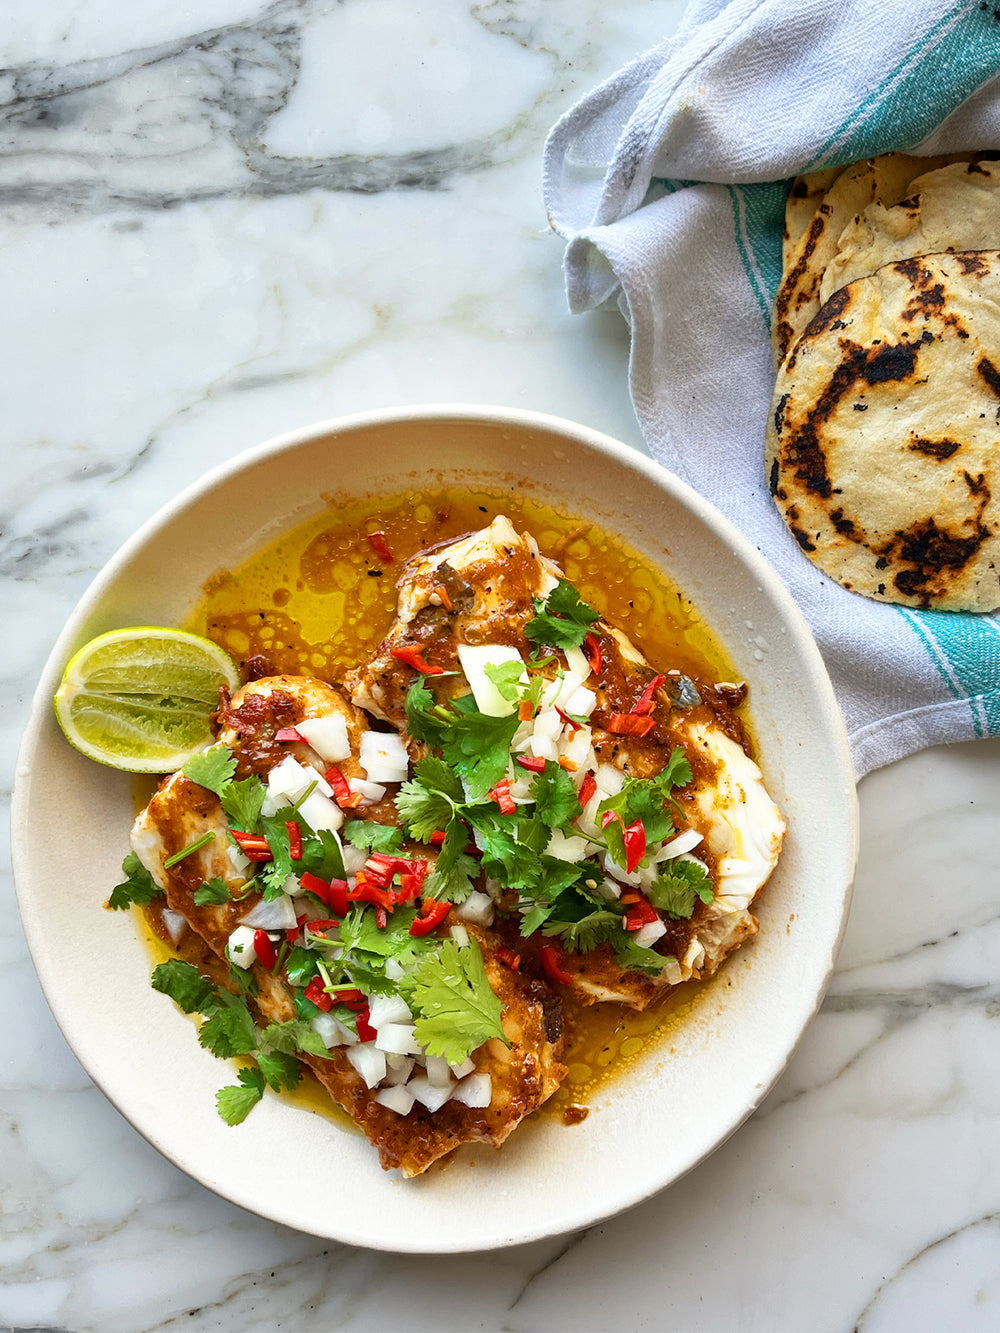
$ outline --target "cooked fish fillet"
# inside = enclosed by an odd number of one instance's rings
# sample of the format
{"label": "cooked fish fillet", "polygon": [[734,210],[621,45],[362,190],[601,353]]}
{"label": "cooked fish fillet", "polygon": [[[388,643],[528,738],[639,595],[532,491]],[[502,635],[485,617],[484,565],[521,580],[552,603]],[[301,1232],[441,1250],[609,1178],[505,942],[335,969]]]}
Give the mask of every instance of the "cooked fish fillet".
{"label": "cooked fish fillet", "polygon": [[500,515],[485,529],[415,556],[408,561],[398,582],[397,619],[372,658],[344,678],[354,704],[402,729],[405,724],[404,700],[415,671],[392,655],[394,649],[423,648],[428,663],[456,671],[458,643],[518,643],[524,622],[532,613],[532,597],[546,597],[559,579],[558,566],[540,554],[533,538],[518,533],[508,519]]}
{"label": "cooked fish fillet", "polygon": [[[498,1147],[524,1117],[550,1097],[564,1077],[560,1002],[544,983],[511,973],[495,955],[499,942],[491,932],[470,930],[480,944],[489,981],[504,1005],[503,1027],[512,1047],[493,1039],[472,1055],[478,1071],[492,1075],[492,1101],[486,1109],[473,1109],[452,1101],[432,1114],[416,1103],[405,1117],[379,1104],[350,1063],[343,1048],[332,1048],[329,1057],[302,1056],[334,1100],[350,1114],[377,1148],[384,1168],[398,1167],[406,1177],[416,1175],[464,1142],[483,1141]],[[230,934],[261,900],[259,893],[222,904],[196,905],[193,893],[216,875],[234,890],[245,883],[238,857],[225,834],[226,820],[217,796],[178,773],[166,779],[132,826],[132,848],[165,894],[170,909],[179,912],[218,957],[224,959]],[[237,753],[241,772],[262,775],[291,749],[301,751],[300,759],[322,765],[305,747],[274,742],[274,731],[331,710],[347,712],[355,746],[365,721],[335,690],[309,679],[284,676],[258,681],[238,692],[224,712],[224,725],[219,737]],[[282,1022],[296,1016],[287,980],[255,963],[252,970],[259,989],[255,1003],[263,1022]],[[167,869],[166,860],[207,832],[215,833],[213,842]],[[342,765],[346,775],[357,762],[354,757]]]}
{"label": "cooked fish fillet", "polygon": [[[683,747],[694,773],[692,784],[678,795],[687,815],[687,824],[704,836],[695,854],[713,870],[717,896],[710,906],[699,902],[690,920],[664,919],[668,931],[655,946],[665,962],[659,977],[621,968],[608,944],[587,953],[566,953],[562,966],[573,978],[571,990],[581,1002],[614,1001],[642,1009],[666,987],[713,974],[727,954],[757,932],[757,922],[748,909],[776,865],[784,832],[783,818],[764,788],[761,772],[748,756],[746,735],[730,704],[734,689],[670,674],[654,693],[653,730],[643,739],[608,731],[614,713],[629,713],[658,674],[623,632],[600,619],[592,631],[603,656],[599,682],[588,678],[598,700],[591,718],[595,756],[631,777],[648,778],[661,772],[675,746]],[[533,538],[516,532],[509,520],[500,516],[486,529],[412,558],[400,578],[397,620],[372,658],[346,679],[354,702],[404,728],[403,699],[416,676],[413,669],[391,656],[393,647],[420,645],[425,661],[456,671],[460,643],[502,643],[527,653],[533,648],[522,631],[534,614],[533,598],[546,596],[562,575],[558,565],[539,554]],[[445,685],[452,690],[465,689],[461,673]]]}
{"label": "cooked fish fillet", "polygon": [[295,742],[280,742],[275,739],[276,733],[311,718],[320,718],[339,713],[345,718],[352,755],[338,765],[347,778],[365,776],[357,758],[361,734],[370,728],[367,717],[350,703],[338,689],[315,678],[295,675],[278,675],[255,680],[241,687],[228,700],[224,700],[217,714],[217,740],[231,749],[238,760],[237,776],[243,777],[251,773],[264,774],[284,757],[291,755],[322,773],[330,766],[310,746]]}

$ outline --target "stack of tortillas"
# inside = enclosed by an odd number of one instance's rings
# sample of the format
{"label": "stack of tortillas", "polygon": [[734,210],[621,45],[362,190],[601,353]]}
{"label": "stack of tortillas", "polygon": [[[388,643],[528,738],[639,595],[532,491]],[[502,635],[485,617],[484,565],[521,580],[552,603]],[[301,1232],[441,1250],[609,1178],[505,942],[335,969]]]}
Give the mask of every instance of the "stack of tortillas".
{"label": "stack of tortillas", "polygon": [[802,177],[793,184],[787,207],[783,278],[774,307],[773,342],[778,375],[768,428],[765,460],[771,493],[801,548],[812,561],[844,587],[877,600],[949,610],[988,611],[1000,606],[1000,440],[1000,163],[969,155],[948,160],[890,154],[848,167]]}

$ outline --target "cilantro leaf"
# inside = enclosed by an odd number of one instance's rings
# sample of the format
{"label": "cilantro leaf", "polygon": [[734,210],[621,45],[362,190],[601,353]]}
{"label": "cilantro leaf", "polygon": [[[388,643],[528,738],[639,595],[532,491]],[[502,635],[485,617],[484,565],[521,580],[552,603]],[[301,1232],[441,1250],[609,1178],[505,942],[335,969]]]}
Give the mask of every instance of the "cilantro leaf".
{"label": "cilantro leaf", "polygon": [[215,745],[205,751],[193,755],[182,768],[183,775],[192,781],[219,795],[232,782],[236,769],[236,759],[227,746]]}
{"label": "cilantro leaf", "polygon": [[261,808],[266,794],[266,787],[259,777],[251,776],[239,781],[232,781],[223,787],[219,793],[221,802],[230,824],[244,831],[253,831],[260,817]]}
{"label": "cilantro leaf", "polygon": [[346,840],[353,846],[360,849],[389,854],[400,851],[403,843],[403,832],[399,827],[371,821],[352,819],[345,824],[343,834]]}
{"label": "cilantro leaf", "polygon": [[109,898],[109,907],[114,910],[125,910],[133,903],[144,905],[150,903],[154,897],[162,892],[150,873],[143,865],[135,853],[130,852],[122,861],[122,871],[126,877],[125,881],[114,887]]}
{"label": "cilantro leaf", "polygon": [[524,628],[525,636],[532,642],[563,649],[581,646],[592,625],[599,619],[598,612],[581,600],[578,590],[565,579],[561,579],[545,600],[534,599],[535,616]]}
{"label": "cilantro leaf", "polygon": [[257,1048],[257,1028],[244,999],[218,988],[210,1005],[211,1013],[199,1030],[199,1043],[214,1054],[223,1058],[251,1053]]}
{"label": "cilantro leaf", "polygon": [[497,664],[487,663],[484,667],[484,672],[487,678],[494,686],[502,698],[509,702],[517,702],[525,689],[524,681],[525,669],[522,662],[508,661]]}
{"label": "cilantro leaf", "polygon": [[297,1086],[301,1077],[301,1067],[297,1058],[291,1054],[274,1051],[260,1051],[257,1056],[258,1065],[268,1085],[274,1090],[279,1092],[284,1089],[291,1090]]}
{"label": "cilantro leaf", "polygon": [[666,964],[667,958],[651,949],[637,945],[628,932],[623,929],[610,940],[617,960],[621,966],[627,969],[640,971],[653,975],[659,975]]}
{"label": "cilantro leaf", "polygon": [[193,964],[175,958],[157,965],[152,974],[151,984],[154,989],[169,996],[185,1013],[206,1012],[215,996],[217,988],[211,981],[201,975]]}
{"label": "cilantro leaf", "polygon": [[582,813],[576,787],[570,775],[552,760],[546,760],[544,771],[536,775],[530,784],[530,793],[535,802],[535,814],[543,823],[551,828],[559,828],[570,823]]}
{"label": "cilantro leaf", "polygon": [[262,1042],[277,1052],[288,1054],[302,1052],[324,1057],[328,1055],[328,1049],[319,1034],[303,1019],[294,1019],[279,1023],[271,1023],[263,1031],[261,1035]]}
{"label": "cilantro leaf", "polygon": [[679,858],[667,862],[665,872],[658,877],[646,892],[650,902],[659,910],[677,919],[689,919],[692,915],[697,897],[707,904],[714,900],[714,890],[706,869],[698,862],[692,859]]}
{"label": "cilantro leaf", "polygon": [[506,774],[512,738],[520,723],[516,712],[504,717],[493,717],[476,710],[471,694],[455,701],[456,720],[442,738],[441,747],[445,760],[461,776],[469,801],[480,800]]}
{"label": "cilantro leaf", "polygon": [[231,901],[231,894],[228,886],[221,877],[216,876],[210,881],[204,884],[194,892],[194,903],[200,906],[204,905],[223,904]]}
{"label": "cilantro leaf", "polygon": [[480,871],[480,866],[474,858],[460,851],[454,857],[446,858],[439,856],[434,868],[425,880],[422,889],[422,897],[455,903],[462,903],[474,889],[474,880]]}
{"label": "cilantro leaf", "polygon": [[510,1045],[502,1029],[502,1004],[490,987],[485,971],[482,954],[476,942],[461,948],[452,940],[446,940],[436,952],[423,956],[415,971],[399,984],[416,1014],[415,1036],[432,1055],[443,1056],[451,1063],[459,1064],[488,1039],[496,1037]]}
{"label": "cilantro leaf", "polygon": [[563,944],[568,948],[580,952],[588,952],[611,939],[622,929],[622,917],[620,913],[607,909],[598,909],[573,921],[548,920],[542,932],[547,936],[561,935]]}
{"label": "cilantro leaf", "polygon": [[247,1068],[239,1071],[237,1075],[240,1084],[225,1086],[216,1093],[216,1104],[219,1115],[231,1126],[242,1123],[253,1108],[262,1099],[265,1083],[265,1077],[259,1069]]}
{"label": "cilantro leaf", "polygon": [[435,831],[443,830],[453,819],[455,812],[455,801],[443,792],[429,788],[420,781],[416,779],[403,783],[395,801],[397,809],[411,836],[421,841],[428,842]]}
{"label": "cilantro leaf", "polygon": [[305,987],[317,973],[317,961],[319,956],[315,949],[308,949],[295,945],[291,949],[285,961],[285,970],[289,983],[297,987]]}
{"label": "cilantro leaf", "polygon": [[308,871],[327,881],[334,879],[345,879],[346,875],[341,847],[336,834],[330,830],[323,829],[313,833],[303,832],[301,860],[293,863],[293,873],[299,876]]}
{"label": "cilantro leaf", "polygon": [[263,816],[260,821],[272,855],[272,861],[262,863],[259,873],[264,885],[263,898],[269,901],[280,896],[287,879],[301,862],[293,862],[290,852],[290,838],[286,822],[295,820],[295,812],[287,805],[271,816]]}

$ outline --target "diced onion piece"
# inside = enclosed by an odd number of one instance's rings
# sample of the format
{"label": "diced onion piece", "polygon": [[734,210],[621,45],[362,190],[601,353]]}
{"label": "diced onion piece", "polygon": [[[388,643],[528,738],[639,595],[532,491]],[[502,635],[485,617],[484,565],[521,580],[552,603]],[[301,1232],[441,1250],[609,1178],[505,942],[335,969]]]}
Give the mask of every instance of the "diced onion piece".
{"label": "diced onion piece", "polygon": [[427,1075],[417,1075],[411,1078],[405,1086],[430,1112],[436,1111],[450,1099],[456,1086],[455,1082],[449,1075],[448,1082],[443,1086],[434,1085]]}
{"label": "diced onion piece", "polygon": [[409,768],[409,756],[402,738],[398,734],[367,731],[361,735],[359,758],[369,780],[374,783],[391,783],[406,781]]}
{"label": "diced onion piece", "polygon": [[591,744],[592,734],[589,727],[580,727],[575,734],[562,742],[560,748],[564,757],[577,765],[581,775],[586,771],[593,768],[594,762]]}
{"label": "diced onion piece", "polygon": [[572,862],[580,861],[585,857],[587,850],[587,840],[581,837],[573,836],[568,836],[555,828],[551,833],[549,841],[545,849],[545,854],[563,861]]}
{"label": "diced onion piece", "polygon": [[227,849],[228,858],[235,874],[238,875],[243,875],[252,863],[250,861],[235,844],[230,844]]}
{"label": "diced onion piece", "polygon": [[[478,645],[460,644],[458,648],[459,661],[470,687],[478,709],[487,716],[500,717],[508,716],[517,710],[517,702],[505,699],[485,673],[486,666],[498,666],[510,662],[524,663],[517,649],[507,645],[493,644]],[[521,684],[527,684],[527,673],[522,671],[520,678]]]}
{"label": "diced onion piece", "polygon": [[244,970],[248,969],[258,960],[254,947],[254,928],[244,925],[240,925],[235,928],[229,936],[226,948],[226,955],[230,962]]}
{"label": "diced onion piece", "polygon": [[335,832],[341,828],[345,818],[344,813],[334,801],[317,790],[311,793],[298,808],[298,814],[314,832],[325,830]]}
{"label": "diced onion piece", "polygon": [[434,1087],[450,1087],[453,1083],[453,1075],[447,1060],[442,1057],[427,1055],[426,1062],[427,1079]]}
{"label": "diced onion piece", "polygon": [[385,972],[388,979],[396,981],[400,980],[406,974],[404,969],[397,959],[388,956],[385,962]]}
{"label": "diced onion piece", "polygon": [[182,914],[171,909],[166,908],[161,911],[161,920],[174,945],[178,943],[187,927],[186,919]]}
{"label": "diced onion piece", "polygon": [[368,858],[369,853],[365,850],[348,843],[342,849],[342,855],[346,875],[353,875],[363,868]]}
{"label": "diced onion piece", "polygon": [[460,948],[467,947],[470,941],[470,938],[467,930],[463,925],[457,924],[449,928],[450,937]]}
{"label": "diced onion piece", "polygon": [[555,761],[558,755],[558,750],[555,740],[543,734],[544,735],[533,735],[529,741],[529,749],[534,757]]}
{"label": "diced onion piece", "polygon": [[355,778],[348,780],[348,786],[352,792],[359,794],[363,797],[363,804],[375,804],[382,800],[386,793],[386,788],[378,783]]}
{"label": "diced onion piece", "polygon": [[586,681],[591,674],[591,668],[586,656],[580,647],[572,647],[564,650],[568,670],[578,677],[579,682]]}
{"label": "diced onion piece", "polygon": [[454,1078],[461,1079],[474,1072],[476,1067],[471,1057],[464,1060],[460,1065],[450,1066],[451,1072]]}
{"label": "diced onion piece", "polygon": [[282,887],[284,894],[294,898],[304,895],[307,891],[303,886],[295,874],[290,874],[286,878]]}
{"label": "diced onion piece", "polygon": [[296,928],[296,911],[292,901],[287,895],[283,895],[273,900],[261,899],[241,921],[242,925],[268,931],[281,931]]}
{"label": "diced onion piece", "polygon": [[370,1043],[365,1043],[353,1047],[346,1052],[348,1059],[356,1071],[365,1082],[369,1089],[376,1087],[386,1077],[387,1067],[385,1054]]}
{"label": "diced onion piece", "polygon": [[618,794],[625,785],[625,775],[611,763],[599,763],[595,775],[598,790],[608,796],[613,796]]}
{"label": "diced onion piece", "polygon": [[490,1073],[472,1073],[460,1081],[452,1094],[452,1099],[471,1108],[478,1109],[484,1109],[490,1105],[492,1098],[492,1081]]}
{"label": "diced onion piece", "polygon": [[672,839],[661,847],[654,857],[656,862],[675,857],[693,850],[702,840],[702,835],[693,828],[689,828]]}
{"label": "diced onion piece", "polygon": [[644,924],[633,936],[634,942],[641,947],[649,948],[666,933],[667,928],[662,919]]}
{"label": "diced onion piece", "polygon": [[351,752],[346,719],[341,713],[334,713],[323,717],[307,719],[296,724],[296,729],[312,749],[328,764],[337,763],[349,757]]}
{"label": "diced onion piece", "polygon": [[602,859],[603,866],[608,875],[621,882],[635,887],[641,884],[640,874],[636,872],[629,874],[626,868],[617,864],[613,859],[610,853],[605,853]]}
{"label": "diced onion piece", "polygon": [[383,1083],[388,1086],[394,1086],[406,1083],[414,1068],[415,1062],[412,1057],[398,1055],[386,1054],[387,1072]]}
{"label": "diced onion piece", "polygon": [[378,1034],[375,1041],[376,1048],[387,1053],[403,1055],[415,1055],[420,1054],[422,1049],[415,1037],[413,1023],[384,1023],[378,1030]]}
{"label": "diced onion piece", "polygon": [[602,881],[597,887],[595,891],[599,896],[604,897],[608,900],[616,900],[620,899],[622,890],[621,885],[614,880],[608,877],[604,877]]}
{"label": "diced onion piece", "polygon": [[415,1097],[408,1086],[401,1085],[382,1088],[376,1095],[375,1099],[378,1103],[399,1114],[404,1116],[408,1114],[412,1108]]}
{"label": "diced onion piece", "polygon": [[457,914],[461,920],[485,927],[491,926],[494,918],[494,903],[488,894],[478,891],[473,891],[457,909]]}
{"label": "diced onion piece", "polygon": [[340,1046],[352,1046],[358,1044],[359,1039],[355,1033],[331,1014],[321,1012],[311,1020],[311,1026],[319,1035],[328,1049]]}
{"label": "diced onion piece", "polygon": [[564,725],[562,720],[554,708],[541,710],[534,720],[533,729],[533,737],[538,738],[546,738],[554,741],[560,734]]}
{"label": "diced onion piece", "polygon": [[597,700],[596,693],[585,686],[580,685],[567,699],[565,704],[559,704],[569,716],[590,716],[596,706]]}
{"label": "diced onion piece", "polygon": [[369,1020],[371,1027],[380,1028],[386,1023],[411,1024],[414,1016],[403,998],[398,995],[372,995],[369,1000]]}

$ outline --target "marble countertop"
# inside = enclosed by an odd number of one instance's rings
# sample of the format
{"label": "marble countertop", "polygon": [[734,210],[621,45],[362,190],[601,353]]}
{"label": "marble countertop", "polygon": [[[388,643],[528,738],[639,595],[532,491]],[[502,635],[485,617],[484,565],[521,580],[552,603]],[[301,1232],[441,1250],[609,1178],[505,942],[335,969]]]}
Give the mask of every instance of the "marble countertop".
{"label": "marble countertop", "polygon": [[[95,572],[139,523],[206,468],[275,433],[359,408],[434,401],[493,402],[564,414],[642,448],[627,392],[628,332],[616,312],[571,319],[562,296],[559,243],[547,229],[540,198],[540,152],[547,127],[584,91],[677,26],[678,0],[204,0],[197,6],[153,0],[38,0],[4,17],[0,75],[5,111],[0,169],[0,268],[5,309],[0,568],[8,626],[0,676],[0,800],[8,808],[14,757],[34,683],[57,631]],[[586,1231],[485,1256],[403,1258],[315,1240],[243,1213],[175,1170],[123,1121],[74,1060],[40,995],[16,914],[6,849],[2,871],[0,1105],[0,1326],[28,1330],[514,1330],[917,1330],[1000,1327],[1000,923],[995,849],[1000,803],[1000,742],[929,750],[861,782],[861,859],[848,934],[829,996],[777,1087],[740,1132],[686,1179],[632,1211]]]}

